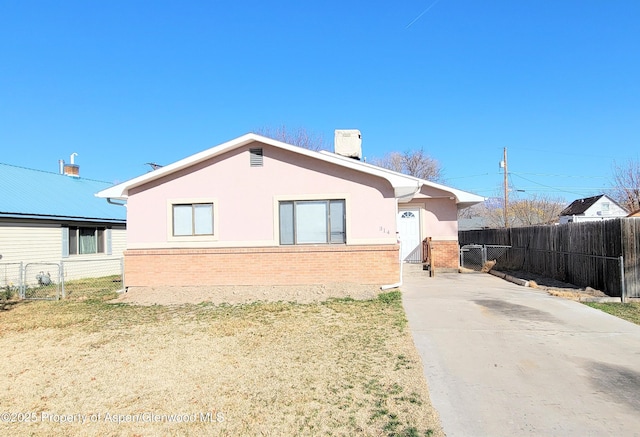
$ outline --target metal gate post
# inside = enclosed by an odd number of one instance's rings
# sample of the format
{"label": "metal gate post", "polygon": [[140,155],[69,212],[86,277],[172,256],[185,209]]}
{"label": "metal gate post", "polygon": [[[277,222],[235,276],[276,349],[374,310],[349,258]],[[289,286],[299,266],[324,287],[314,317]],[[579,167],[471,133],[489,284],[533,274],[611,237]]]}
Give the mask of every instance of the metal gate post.
{"label": "metal gate post", "polygon": [[25,276],[24,263],[20,261],[19,278],[19,291],[20,297],[21,299],[25,299],[25,285],[24,280]]}
{"label": "metal gate post", "polygon": [[61,287],[61,291],[62,297],[64,300],[66,297],[66,293],[64,281],[64,261],[62,260],[60,261],[59,270],[59,275]]}
{"label": "metal gate post", "polygon": [[626,303],[626,291],[625,282],[624,261],[624,257],[621,255],[619,258],[619,264],[621,279],[621,299],[622,303]]}
{"label": "metal gate post", "polygon": [[487,252],[486,245],[482,245],[482,251],[481,249],[482,257],[482,263],[481,268],[483,268],[487,262]]}
{"label": "metal gate post", "polygon": [[122,290],[126,290],[125,282],[124,257],[122,257],[121,260],[121,284]]}

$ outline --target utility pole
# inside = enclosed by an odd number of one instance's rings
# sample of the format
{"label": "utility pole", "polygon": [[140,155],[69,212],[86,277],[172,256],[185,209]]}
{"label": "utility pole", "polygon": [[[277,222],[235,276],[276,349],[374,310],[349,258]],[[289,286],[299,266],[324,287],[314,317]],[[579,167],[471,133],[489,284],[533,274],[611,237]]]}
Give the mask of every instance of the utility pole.
{"label": "utility pole", "polygon": [[503,150],[503,160],[500,164],[504,171],[504,209],[503,207],[505,229],[509,227],[508,214],[508,202],[509,204],[508,195],[509,190],[508,185],[508,173],[507,154],[507,150],[506,146]]}

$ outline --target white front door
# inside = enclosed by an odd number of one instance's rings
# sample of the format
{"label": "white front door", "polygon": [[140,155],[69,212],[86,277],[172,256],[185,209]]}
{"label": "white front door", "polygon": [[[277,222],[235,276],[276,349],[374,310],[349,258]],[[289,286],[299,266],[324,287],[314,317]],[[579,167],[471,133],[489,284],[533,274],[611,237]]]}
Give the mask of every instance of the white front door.
{"label": "white front door", "polygon": [[398,230],[401,243],[401,258],[403,261],[420,263],[422,262],[422,250],[420,234],[420,230],[419,209],[407,209],[398,212]]}

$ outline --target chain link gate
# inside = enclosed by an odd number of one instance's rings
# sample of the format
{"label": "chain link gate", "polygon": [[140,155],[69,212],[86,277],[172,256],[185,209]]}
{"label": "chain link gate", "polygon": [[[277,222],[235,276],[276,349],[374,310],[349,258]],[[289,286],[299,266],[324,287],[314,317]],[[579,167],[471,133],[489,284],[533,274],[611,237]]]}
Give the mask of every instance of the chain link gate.
{"label": "chain link gate", "polygon": [[124,288],[124,258],[95,258],[94,259],[62,260],[58,263],[52,262],[34,262],[0,263],[0,308],[4,307],[7,302],[18,299],[41,300],[56,300],[67,297],[69,293],[92,291],[118,291]]}
{"label": "chain link gate", "polygon": [[512,246],[492,245],[478,245],[472,244],[463,246],[460,249],[460,263],[461,267],[477,271],[481,271],[484,265],[489,261],[496,260],[496,265],[499,264],[500,257],[502,257]]}
{"label": "chain link gate", "polygon": [[42,300],[58,300],[61,295],[61,285],[60,264],[54,263],[29,263],[24,265],[24,275],[22,297],[23,299]]}

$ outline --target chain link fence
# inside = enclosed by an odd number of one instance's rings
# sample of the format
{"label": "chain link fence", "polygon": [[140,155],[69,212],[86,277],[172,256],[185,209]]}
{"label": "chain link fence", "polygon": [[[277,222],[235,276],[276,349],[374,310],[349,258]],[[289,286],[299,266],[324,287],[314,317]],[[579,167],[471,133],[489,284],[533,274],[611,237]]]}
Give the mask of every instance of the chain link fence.
{"label": "chain link fence", "polygon": [[0,300],[5,302],[13,299],[48,300],[57,300],[79,292],[117,291],[123,289],[124,277],[124,258],[105,258],[103,259],[75,260],[63,260],[58,263],[0,263]]}
{"label": "chain link fence", "polygon": [[5,301],[22,296],[23,288],[22,284],[23,284],[22,276],[23,272],[23,263],[0,263],[0,299]]}
{"label": "chain link fence", "polygon": [[487,262],[492,261],[496,262],[495,266],[499,266],[500,261],[511,247],[512,246],[494,245],[479,245],[472,244],[468,245],[465,245],[460,248],[460,266],[472,270],[481,271]]}
{"label": "chain link fence", "polygon": [[122,258],[108,259],[86,260],[65,260],[61,262],[61,268],[63,280],[62,293],[63,298],[78,292],[97,291],[117,291],[123,289],[124,279],[124,262]]}

